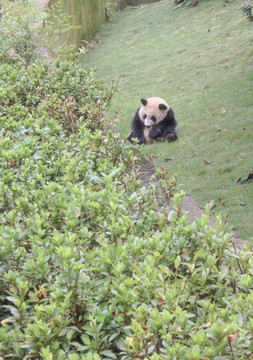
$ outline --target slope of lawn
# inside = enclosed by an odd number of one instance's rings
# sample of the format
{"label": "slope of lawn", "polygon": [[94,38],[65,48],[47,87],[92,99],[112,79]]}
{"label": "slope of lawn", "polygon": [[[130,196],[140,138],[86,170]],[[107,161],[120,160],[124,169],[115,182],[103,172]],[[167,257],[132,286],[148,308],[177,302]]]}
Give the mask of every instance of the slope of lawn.
{"label": "slope of lawn", "polygon": [[155,165],[162,166],[172,174],[178,174],[187,191],[203,206],[212,199],[215,203],[214,213],[225,215],[228,223],[238,235],[245,239],[251,239],[253,232],[253,180],[237,185],[237,181],[240,177],[245,180],[253,170],[253,45],[252,40],[253,24],[243,17],[240,8],[240,1],[230,1],[226,7],[222,1],[203,2],[196,7],[181,7],[175,11],[173,2],[164,1],[139,7],[129,7],[112,18],[109,23],[102,26],[97,36],[99,43],[80,59],[85,67],[97,67],[97,77],[109,82],[113,79],[119,80],[119,91],[112,101],[109,115],[112,121],[126,137],[129,133],[131,120],[140,103],[139,99],[154,96],[164,97],[174,110],[179,126],[179,141],[172,143],[154,143],[143,147],[144,154],[148,156],[153,152]]}

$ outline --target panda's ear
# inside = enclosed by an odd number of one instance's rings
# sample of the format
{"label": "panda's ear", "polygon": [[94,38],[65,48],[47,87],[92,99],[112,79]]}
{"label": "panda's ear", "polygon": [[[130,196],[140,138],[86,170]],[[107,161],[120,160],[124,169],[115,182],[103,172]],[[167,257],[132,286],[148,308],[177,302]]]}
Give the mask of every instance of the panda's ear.
{"label": "panda's ear", "polygon": [[168,107],[164,104],[159,104],[159,109],[162,110],[166,110],[167,108]]}
{"label": "panda's ear", "polygon": [[143,99],[141,99],[141,103],[145,106],[147,105],[147,100]]}

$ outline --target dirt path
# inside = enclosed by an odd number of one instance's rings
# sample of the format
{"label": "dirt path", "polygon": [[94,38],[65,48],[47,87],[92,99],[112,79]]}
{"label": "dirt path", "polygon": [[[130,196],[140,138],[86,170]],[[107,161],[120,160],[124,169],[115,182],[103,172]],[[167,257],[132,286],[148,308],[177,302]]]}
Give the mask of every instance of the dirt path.
{"label": "dirt path", "polygon": [[[183,201],[182,205],[182,209],[184,212],[188,212],[188,216],[189,220],[190,223],[194,222],[196,219],[201,217],[205,212],[203,208],[189,195],[186,195]],[[148,186],[150,181],[150,177],[154,174],[155,170],[155,166],[149,161],[145,159],[142,159],[142,162],[139,168],[139,178],[141,181],[141,186]],[[232,236],[232,240],[236,248],[241,248],[245,242],[237,236],[233,234]],[[216,223],[213,217],[210,217],[209,221],[209,225],[215,228],[216,224]]]}

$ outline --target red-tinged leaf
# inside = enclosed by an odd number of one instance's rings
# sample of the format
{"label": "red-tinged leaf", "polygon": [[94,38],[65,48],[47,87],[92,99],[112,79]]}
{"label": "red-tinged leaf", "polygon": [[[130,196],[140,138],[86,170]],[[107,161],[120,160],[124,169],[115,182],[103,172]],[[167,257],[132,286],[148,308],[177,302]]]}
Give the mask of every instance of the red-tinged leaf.
{"label": "red-tinged leaf", "polygon": [[28,353],[30,354],[28,355],[36,355],[40,353],[42,351],[40,350],[37,351]]}
{"label": "red-tinged leaf", "polygon": [[161,298],[160,300],[159,298],[157,305],[159,306],[167,302],[165,300]]}
{"label": "red-tinged leaf", "polygon": [[227,336],[228,341],[231,348],[232,348],[235,343],[238,336],[238,333],[233,333],[235,334],[231,334]]}

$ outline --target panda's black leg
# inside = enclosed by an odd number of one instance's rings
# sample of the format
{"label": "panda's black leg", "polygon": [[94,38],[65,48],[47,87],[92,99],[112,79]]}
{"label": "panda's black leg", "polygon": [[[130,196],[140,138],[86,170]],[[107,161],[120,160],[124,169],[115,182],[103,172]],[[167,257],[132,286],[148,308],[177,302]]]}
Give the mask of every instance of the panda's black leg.
{"label": "panda's black leg", "polygon": [[178,138],[176,130],[174,127],[170,127],[166,128],[166,129],[163,134],[163,141],[167,141],[169,142],[177,140]]}

